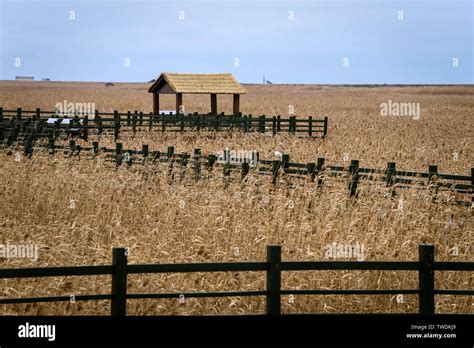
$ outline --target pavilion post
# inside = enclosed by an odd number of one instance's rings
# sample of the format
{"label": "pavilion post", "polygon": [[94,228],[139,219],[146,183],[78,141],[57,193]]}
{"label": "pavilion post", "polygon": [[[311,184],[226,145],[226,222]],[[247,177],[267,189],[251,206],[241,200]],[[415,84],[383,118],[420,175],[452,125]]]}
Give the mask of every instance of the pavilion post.
{"label": "pavilion post", "polygon": [[234,94],[233,97],[233,115],[239,115],[240,103],[240,95],[238,94]]}
{"label": "pavilion post", "polygon": [[158,115],[159,113],[160,108],[159,101],[159,94],[155,92],[153,94],[153,114]]}
{"label": "pavilion post", "polygon": [[217,94],[211,94],[211,114],[213,115],[217,115]]}
{"label": "pavilion post", "polygon": [[180,109],[183,104],[183,97],[182,93],[177,93],[176,96],[176,114],[178,115],[180,113]]}

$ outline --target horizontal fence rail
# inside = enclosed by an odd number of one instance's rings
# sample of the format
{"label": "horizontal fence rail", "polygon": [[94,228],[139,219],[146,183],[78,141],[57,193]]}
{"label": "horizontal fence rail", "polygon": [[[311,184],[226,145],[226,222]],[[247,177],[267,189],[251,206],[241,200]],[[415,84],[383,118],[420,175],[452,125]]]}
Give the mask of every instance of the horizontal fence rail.
{"label": "horizontal fence rail", "polygon": [[37,132],[36,136],[46,136],[51,132],[58,134],[77,135],[87,140],[92,131],[98,134],[113,132],[115,139],[119,138],[121,132],[130,131],[135,133],[139,130],[170,132],[199,131],[201,130],[216,131],[240,130],[246,132],[270,133],[274,135],[278,133],[285,133],[297,135],[306,135],[310,137],[326,137],[328,132],[328,117],[316,118],[309,116],[305,119],[292,116],[285,118],[278,116],[268,117],[264,115],[256,117],[249,115],[227,115],[221,114],[217,115],[203,114],[171,115],[137,112],[139,111],[122,113],[115,111],[111,113],[100,112],[95,110],[94,115],[87,115],[83,116],[58,114],[56,112],[39,110],[29,111],[18,108],[14,110],[6,110],[0,107],[0,132],[24,134],[31,128],[41,128],[41,132]]}
{"label": "horizontal fence rail", "polygon": [[323,189],[326,177],[341,177],[346,180],[349,197],[357,196],[359,184],[363,181],[383,183],[390,191],[393,197],[396,193],[396,189],[427,188],[435,203],[438,192],[452,192],[464,196],[470,197],[470,200],[456,198],[453,203],[470,207],[474,201],[474,167],[469,175],[450,174],[439,172],[437,165],[428,165],[428,172],[407,171],[397,169],[395,162],[388,162],[386,168],[361,168],[359,160],[351,160],[347,166],[336,166],[326,165],[326,158],[317,158],[316,162],[301,163],[291,162],[289,154],[283,154],[280,158],[273,160],[260,159],[258,151],[252,151],[250,157],[232,158],[229,149],[223,149],[219,155],[203,155],[200,149],[195,149],[193,153],[176,153],[174,147],[170,146],[164,151],[151,150],[147,144],[143,144],[141,150],[131,149],[124,149],[121,142],[115,143],[115,148],[100,147],[97,141],[93,142],[88,146],[79,146],[74,139],[64,144],[57,144],[52,136],[47,143],[35,143],[31,141],[18,141],[8,145],[4,138],[3,145],[8,148],[17,145],[22,146],[24,155],[31,157],[35,149],[46,149],[51,156],[61,151],[64,155],[78,158],[93,159],[102,154],[116,169],[124,164],[128,167],[150,163],[157,165],[161,163],[168,166],[168,174],[172,176],[177,166],[181,169],[181,176],[189,169],[194,171],[194,181],[199,181],[205,171],[211,172],[217,166],[221,167],[224,180],[229,181],[235,180],[231,173],[238,173],[241,181],[245,180],[247,176],[251,173],[270,177],[275,186],[279,177],[307,179],[315,183],[316,187]]}
{"label": "horizontal fence rail", "polygon": [[[112,289],[110,294],[74,295],[76,301],[111,300],[111,316],[123,316],[127,314],[126,299],[191,298],[239,297],[264,296],[266,301],[266,315],[281,315],[281,295],[372,295],[405,294],[419,295],[419,315],[435,315],[435,295],[474,296],[474,289],[435,289],[435,271],[459,271],[470,272],[474,271],[474,262],[435,262],[433,245],[419,245],[419,261],[281,261],[281,245],[268,245],[266,262],[236,262],[169,264],[128,264],[126,248],[113,248],[112,265],[63,267],[12,269],[0,269],[0,279],[67,276],[111,275]],[[261,290],[209,292],[151,293],[127,293],[127,279],[129,274],[208,272],[256,272],[266,272],[266,288]],[[407,271],[418,272],[419,286],[414,289],[281,289],[281,273],[288,271],[343,271],[359,270],[366,271]],[[47,297],[13,298],[0,298],[0,304],[36,303],[70,301],[71,296],[52,296]]]}

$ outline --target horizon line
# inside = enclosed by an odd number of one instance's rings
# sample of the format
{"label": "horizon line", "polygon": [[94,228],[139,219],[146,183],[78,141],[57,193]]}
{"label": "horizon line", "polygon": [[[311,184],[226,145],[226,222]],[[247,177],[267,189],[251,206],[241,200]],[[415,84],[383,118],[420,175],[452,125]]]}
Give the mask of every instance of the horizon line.
{"label": "horizon line", "polygon": [[[439,83],[298,83],[286,82],[278,83],[238,82],[242,85],[253,85],[276,86],[302,86],[306,85],[319,86],[344,86],[351,87],[378,86],[382,87],[384,86],[388,87],[431,86],[463,86],[467,87],[474,86],[474,83],[451,83],[447,84]],[[96,81],[74,80],[27,80],[5,79],[0,79],[0,82],[19,82],[30,83],[34,82],[53,83],[88,83],[105,84],[109,83],[118,84],[151,84],[154,82],[144,81],[135,81],[131,82],[119,81]]]}

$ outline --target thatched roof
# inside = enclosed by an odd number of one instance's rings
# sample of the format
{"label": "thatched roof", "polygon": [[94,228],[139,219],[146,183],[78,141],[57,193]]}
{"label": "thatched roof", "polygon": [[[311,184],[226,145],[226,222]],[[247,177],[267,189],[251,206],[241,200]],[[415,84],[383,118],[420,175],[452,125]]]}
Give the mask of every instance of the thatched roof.
{"label": "thatched roof", "polygon": [[230,73],[220,74],[191,74],[169,73],[162,73],[155,83],[150,87],[149,92],[152,93],[156,91],[160,91],[167,84],[173,93],[194,94],[245,94],[245,90]]}

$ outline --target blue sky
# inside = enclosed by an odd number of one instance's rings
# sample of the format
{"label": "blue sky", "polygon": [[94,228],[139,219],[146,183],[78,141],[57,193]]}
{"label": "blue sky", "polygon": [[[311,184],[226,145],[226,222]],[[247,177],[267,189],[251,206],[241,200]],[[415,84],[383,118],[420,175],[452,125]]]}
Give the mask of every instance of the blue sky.
{"label": "blue sky", "polygon": [[295,0],[182,0],[133,1],[97,0],[53,1],[27,0],[0,0],[0,79],[13,79],[17,76],[33,76],[37,79],[47,77],[53,80],[80,81],[110,81],[141,82],[150,80],[163,72],[232,72],[240,82],[261,83],[263,74],[274,83],[473,83],[473,1],[385,0],[360,1],[352,0],[327,1]]}

